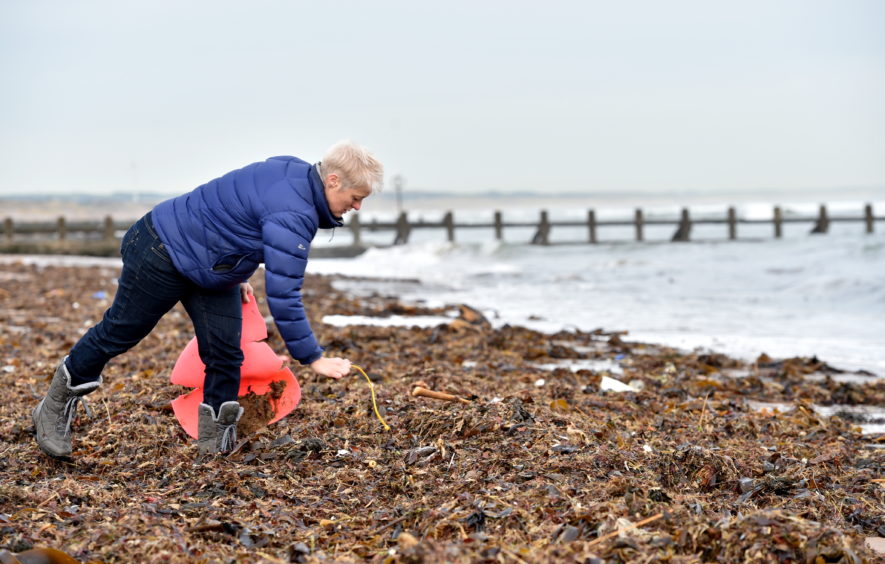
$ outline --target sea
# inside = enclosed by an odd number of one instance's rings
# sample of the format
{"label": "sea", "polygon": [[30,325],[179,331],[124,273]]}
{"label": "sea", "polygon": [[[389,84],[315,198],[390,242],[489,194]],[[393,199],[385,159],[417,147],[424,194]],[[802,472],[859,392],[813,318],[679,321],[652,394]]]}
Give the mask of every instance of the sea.
{"label": "sea", "polygon": [[[870,235],[862,222],[831,222],[827,234],[810,234],[814,221],[784,223],[782,238],[775,238],[772,223],[738,224],[737,240],[729,240],[725,224],[694,224],[689,242],[671,243],[675,225],[646,225],[643,242],[636,242],[634,226],[598,226],[596,244],[589,244],[587,227],[553,227],[548,246],[532,245],[533,227],[506,228],[500,241],[491,228],[457,229],[454,242],[448,242],[445,229],[415,229],[407,245],[392,245],[392,232],[366,233],[362,238],[380,246],[354,258],[310,260],[308,272],[354,276],[338,284],[354,293],[394,295],[406,302],[438,306],[463,303],[481,310],[494,325],[517,324],[549,333],[564,329],[624,331],[625,339],[672,346],[686,351],[700,349],[752,361],[764,353],[774,358],[813,357],[846,371],[867,371],[885,378],[885,194],[884,190],[819,199],[801,194],[756,194],[724,200],[708,195],[686,194],[679,198],[657,195],[610,196],[609,200],[577,196],[543,197],[453,197],[410,202],[409,217],[433,222],[451,210],[457,223],[492,223],[494,210],[500,210],[506,223],[535,222],[543,208],[552,221],[586,221],[588,209],[594,209],[598,220],[631,220],[640,206],[646,220],[676,219],[685,207],[693,219],[725,218],[727,207],[734,206],[739,220],[770,220],[777,204],[787,219],[815,218],[824,203],[831,218],[862,217],[866,203],[880,219]],[[347,228],[332,234],[321,232],[313,246],[347,245],[353,241]],[[394,220],[397,210],[390,208],[374,211],[369,203],[360,213],[361,223]],[[392,319],[386,323],[409,324],[416,320]],[[334,319],[340,324],[356,320]]]}

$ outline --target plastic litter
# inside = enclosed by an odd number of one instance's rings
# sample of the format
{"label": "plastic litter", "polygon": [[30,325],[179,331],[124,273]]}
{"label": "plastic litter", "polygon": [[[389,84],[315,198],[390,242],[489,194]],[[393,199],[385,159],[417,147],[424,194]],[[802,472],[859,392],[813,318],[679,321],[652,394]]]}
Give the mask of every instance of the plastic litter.
{"label": "plastic litter", "polygon": [[44,548],[40,547],[31,549],[14,554],[6,550],[0,549],[0,564],[77,564],[80,562],[64,552],[51,548]]}
{"label": "plastic litter", "polygon": [[[239,396],[244,396],[251,392],[259,396],[267,395],[273,383],[282,382],[275,387],[282,388],[281,397],[269,400],[275,414],[268,424],[278,421],[294,410],[301,398],[300,386],[293,373],[284,365],[286,358],[277,355],[264,340],[268,337],[265,321],[258,309],[255,298],[243,304],[243,321],[241,342],[244,358],[241,373]],[[203,401],[203,387],[205,376],[205,366],[199,356],[197,340],[195,336],[185,347],[175,364],[170,379],[172,383],[196,389],[173,400],[172,405],[176,417],[186,432],[193,438],[197,438],[198,429],[197,416],[199,404]]]}
{"label": "plastic litter", "polygon": [[607,376],[602,376],[599,387],[602,391],[624,392],[638,392],[639,390],[616,379]]}

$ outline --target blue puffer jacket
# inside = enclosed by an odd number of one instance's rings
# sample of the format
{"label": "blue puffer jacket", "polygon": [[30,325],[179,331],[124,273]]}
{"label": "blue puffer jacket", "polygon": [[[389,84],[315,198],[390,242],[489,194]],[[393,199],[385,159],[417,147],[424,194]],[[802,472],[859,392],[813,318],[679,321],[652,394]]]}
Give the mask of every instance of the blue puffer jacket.
{"label": "blue puffer jacket", "polygon": [[265,263],[267,299],[271,312],[293,358],[305,365],[321,357],[323,351],[312,332],[302,302],[300,293],[311,242],[318,228],[340,227],[343,223],[330,212],[321,179],[315,166],[294,157],[283,156],[252,164],[211,181],[186,194],[158,204],[151,213],[158,234],[179,271],[199,286],[209,289],[229,288],[248,280],[261,263]]}

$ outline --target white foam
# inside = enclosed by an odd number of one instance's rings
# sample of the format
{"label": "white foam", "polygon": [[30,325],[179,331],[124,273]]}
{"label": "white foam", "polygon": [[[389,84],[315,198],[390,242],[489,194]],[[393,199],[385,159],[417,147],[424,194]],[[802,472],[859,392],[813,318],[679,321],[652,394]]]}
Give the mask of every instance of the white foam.
{"label": "white foam", "polygon": [[0,263],[5,264],[14,264],[19,263],[28,266],[36,266],[41,268],[50,267],[85,267],[98,266],[116,268],[122,268],[122,259],[113,257],[100,257],[69,255],[12,255],[0,254]]}
{"label": "white foam", "polygon": [[[407,301],[424,300],[433,305],[467,303],[482,310],[494,325],[515,324],[550,332],[566,328],[628,330],[628,338],[690,349],[700,347],[751,360],[763,352],[775,357],[812,356],[846,369],[865,369],[885,375],[885,227],[879,222],[876,234],[865,235],[861,224],[833,224],[830,235],[808,236],[808,227],[777,241],[767,232],[764,239],[681,244],[629,243],[540,247],[522,244],[425,242],[384,249],[374,249],[352,260],[313,259],[309,271],[419,280],[420,284],[399,285],[396,294]],[[358,293],[359,281],[345,287]]]}
{"label": "white foam", "polygon": [[[829,417],[841,413],[851,414],[869,422],[860,423],[858,424],[863,434],[874,434],[885,433],[885,423],[881,422],[885,419],[885,407],[866,405],[837,405],[827,406],[813,405],[814,412],[823,417]],[[781,413],[787,413],[796,408],[792,404],[772,402],[751,401],[746,402],[752,410],[766,410]]]}
{"label": "white foam", "polygon": [[623,370],[621,366],[614,361],[605,359],[601,360],[591,359],[569,359],[555,362],[538,364],[536,366],[541,369],[548,370],[554,370],[560,368],[570,369],[573,373],[582,370],[588,370],[598,372],[606,372],[617,375],[623,374]]}
{"label": "white foam", "polygon": [[408,327],[434,327],[441,324],[447,324],[451,322],[450,318],[439,316],[405,316],[395,315],[388,317],[376,317],[357,315],[327,315],[322,318],[323,323],[340,327],[355,325],[371,326]]}

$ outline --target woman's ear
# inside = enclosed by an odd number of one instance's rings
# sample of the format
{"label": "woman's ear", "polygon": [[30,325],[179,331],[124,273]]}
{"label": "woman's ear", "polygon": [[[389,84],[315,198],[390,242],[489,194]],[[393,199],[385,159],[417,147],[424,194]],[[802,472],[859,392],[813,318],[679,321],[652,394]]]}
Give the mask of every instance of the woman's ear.
{"label": "woman's ear", "polygon": [[332,190],[336,190],[340,188],[341,183],[340,178],[337,173],[330,173],[326,178],[325,183],[327,188]]}

